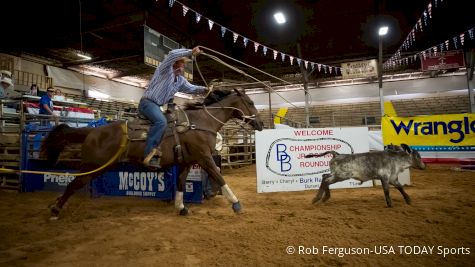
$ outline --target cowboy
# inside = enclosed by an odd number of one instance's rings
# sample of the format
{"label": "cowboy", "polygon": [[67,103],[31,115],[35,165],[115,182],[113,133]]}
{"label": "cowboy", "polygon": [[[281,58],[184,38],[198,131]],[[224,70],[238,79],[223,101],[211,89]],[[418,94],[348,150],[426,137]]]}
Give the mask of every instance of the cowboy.
{"label": "cowboy", "polygon": [[8,92],[7,89],[13,89],[12,75],[10,71],[2,70],[0,70],[0,98],[5,98],[8,96]]}
{"label": "cowboy", "polygon": [[172,101],[175,93],[182,92],[192,94],[201,94],[207,92],[207,88],[191,84],[183,77],[185,66],[189,56],[197,56],[202,52],[198,46],[192,49],[177,49],[171,50],[167,57],[163,61],[156,70],[152,78],[139,103],[139,112],[152,122],[152,124],[149,131],[144,152],[145,158],[143,164],[156,168],[160,168],[159,159],[158,155],[159,151],[158,147],[161,141],[167,125],[167,120],[160,107]]}

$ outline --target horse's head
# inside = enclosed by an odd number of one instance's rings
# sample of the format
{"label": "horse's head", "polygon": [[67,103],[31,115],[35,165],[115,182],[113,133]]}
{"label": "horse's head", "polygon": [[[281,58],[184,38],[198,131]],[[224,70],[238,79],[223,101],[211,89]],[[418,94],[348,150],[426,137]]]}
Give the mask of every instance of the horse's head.
{"label": "horse's head", "polygon": [[245,121],[245,122],[250,124],[256,130],[261,131],[263,128],[263,123],[254,104],[254,103],[244,91],[240,91],[236,89],[234,89],[234,90],[241,101],[237,104],[236,108],[240,109],[243,112],[238,114],[237,113],[237,117]]}

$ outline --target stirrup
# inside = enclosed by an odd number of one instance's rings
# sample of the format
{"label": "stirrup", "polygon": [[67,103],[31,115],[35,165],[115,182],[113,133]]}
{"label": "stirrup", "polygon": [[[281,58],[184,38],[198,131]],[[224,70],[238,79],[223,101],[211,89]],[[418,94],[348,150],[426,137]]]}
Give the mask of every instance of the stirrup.
{"label": "stirrup", "polygon": [[157,148],[153,148],[151,152],[147,155],[143,161],[143,164],[147,166],[148,166],[151,159],[156,155],[158,156],[156,157],[161,157],[161,153]]}

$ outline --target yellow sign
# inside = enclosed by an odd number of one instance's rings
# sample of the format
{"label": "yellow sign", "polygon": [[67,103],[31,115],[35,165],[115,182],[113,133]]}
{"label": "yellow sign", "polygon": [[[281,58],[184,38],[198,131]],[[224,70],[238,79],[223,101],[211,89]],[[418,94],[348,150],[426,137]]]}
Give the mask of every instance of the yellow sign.
{"label": "yellow sign", "polygon": [[475,146],[475,114],[469,113],[463,114],[455,114],[409,117],[383,117],[382,122],[382,133],[384,145],[404,143],[413,146]]}
{"label": "yellow sign", "polygon": [[274,118],[274,124],[280,124],[281,122],[281,118],[284,118],[288,110],[288,108],[280,108],[277,113],[275,117]]}

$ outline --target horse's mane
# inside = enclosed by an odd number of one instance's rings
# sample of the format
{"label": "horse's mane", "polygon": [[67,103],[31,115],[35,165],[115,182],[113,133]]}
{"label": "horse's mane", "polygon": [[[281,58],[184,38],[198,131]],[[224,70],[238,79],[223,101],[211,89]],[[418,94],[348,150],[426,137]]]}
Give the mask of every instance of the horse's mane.
{"label": "horse's mane", "polygon": [[234,91],[230,90],[217,89],[213,91],[204,99],[204,101],[203,102],[195,101],[197,102],[189,103],[185,104],[185,110],[201,109],[203,105],[203,104],[207,106],[220,101],[233,92]]}

